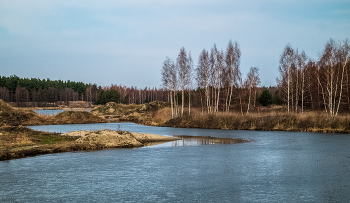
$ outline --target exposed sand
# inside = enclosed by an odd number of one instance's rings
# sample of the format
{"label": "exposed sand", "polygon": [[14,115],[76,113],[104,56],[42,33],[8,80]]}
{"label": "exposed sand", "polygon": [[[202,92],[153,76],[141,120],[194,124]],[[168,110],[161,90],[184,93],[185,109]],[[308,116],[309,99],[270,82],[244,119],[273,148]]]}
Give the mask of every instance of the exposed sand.
{"label": "exposed sand", "polygon": [[140,147],[149,142],[159,142],[179,140],[181,138],[163,136],[161,135],[142,133],[132,133],[125,131],[116,131],[110,130],[104,129],[106,130],[94,131],[75,131],[62,134],[64,136],[77,137],[81,137],[74,141],[80,144],[87,144],[91,146],[96,146],[109,148],[120,147]]}
{"label": "exposed sand", "polygon": [[155,134],[139,133],[132,132],[132,134],[136,139],[142,143],[151,142],[157,142],[170,141],[179,140],[182,138],[173,137],[169,137]]}

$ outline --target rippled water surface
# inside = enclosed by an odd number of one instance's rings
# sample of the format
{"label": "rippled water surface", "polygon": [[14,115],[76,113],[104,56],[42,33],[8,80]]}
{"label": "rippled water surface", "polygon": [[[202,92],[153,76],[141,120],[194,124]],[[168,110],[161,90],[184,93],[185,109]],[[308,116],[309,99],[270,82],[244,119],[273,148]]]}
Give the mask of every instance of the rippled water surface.
{"label": "rippled water surface", "polygon": [[66,132],[76,130],[96,130],[108,128],[172,136],[173,135],[208,136],[223,138],[242,138],[254,141],[245,143],[235,144],[181,145],[168,143],[141,148],[127,149],[115,149],[85,152],[76,152],[53,154],[0,162],[0,202],[183,202],[350,202],[350,136],[341,134],[277,132],[190,129],[143,126],[131,123],[110,123],[106,124],[32,126],[33,129],[57,132]]}

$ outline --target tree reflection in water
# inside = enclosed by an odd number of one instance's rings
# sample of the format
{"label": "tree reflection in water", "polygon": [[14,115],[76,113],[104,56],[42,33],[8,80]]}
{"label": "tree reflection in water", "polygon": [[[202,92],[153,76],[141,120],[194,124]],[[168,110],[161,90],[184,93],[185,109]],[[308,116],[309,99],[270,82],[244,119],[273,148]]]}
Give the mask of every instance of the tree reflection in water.
{"label": "tree reflection in water", "polygon": [[220,138],[208,136],[193,136],[179,135],[175,135],[172,137],[177,137],[182,139],[177,141],[172,141],[172,146],[178,146],[197,145],[202,145],[221,144],[234,144],[250,142],[249,140],[246,140],[239,138],[234,139],[230,138]]}

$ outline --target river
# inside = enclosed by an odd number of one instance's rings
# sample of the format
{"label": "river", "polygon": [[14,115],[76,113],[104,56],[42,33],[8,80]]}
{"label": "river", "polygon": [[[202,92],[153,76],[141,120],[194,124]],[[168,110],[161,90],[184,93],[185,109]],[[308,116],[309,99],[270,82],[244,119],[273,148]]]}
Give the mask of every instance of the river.
{"label": "river", "polygon": [[104,124],[89,124],[38,126],[32,126],[33,129],[54,132],[65,132],[77,130],[93,130],[108,129],[150,133],[170,136],[175,135],[208,136],[224,138],[242,138],[252,142],[238,144],[179,145],[172,142],[148,147],[128,149],[114,149],[85,152],[75,152],[52,154],[0,162],[0,202],[304,202],[350,202],[350,136],[343,134],[304,133],[290,132],[248,131],[226,130],[191,129],[145,126],[132,123],[108,123]]}

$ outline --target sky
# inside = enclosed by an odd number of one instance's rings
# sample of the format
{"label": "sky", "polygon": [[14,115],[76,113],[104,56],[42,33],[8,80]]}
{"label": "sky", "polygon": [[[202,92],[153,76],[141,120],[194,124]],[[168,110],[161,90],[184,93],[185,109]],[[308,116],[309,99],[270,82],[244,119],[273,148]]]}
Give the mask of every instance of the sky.
{"label": "sky", "polygon": [[161,87],[161,71],[163,61],[168,57],[175,60],[182,46],[193,55],[194,69],[197,65],[199,53],[204,49],[209,50],[216,44],[217,48],[225,51],[229,40],[237,41],[241,50],[241,59],[240,68],[244,79],[251,67],[258,67],[262,86],[276,86],[276,79],[279,75],[278,69],[280,55],[288,42],[295,49],[304,50],[311,59],[317,60],[325,45],[330,38],[340,42],[350,37],[350,0],[331,0],[327,1],[317,0],[268,0],[264,1],[206,0],[135,0],[131,1],[105,0],[98,1],[84,0],[31,0],[0,0],[0,75],[5,76],[16,75],[20,77],[46,79],[79,81],[104,86],[113,84],[142,87]]}

